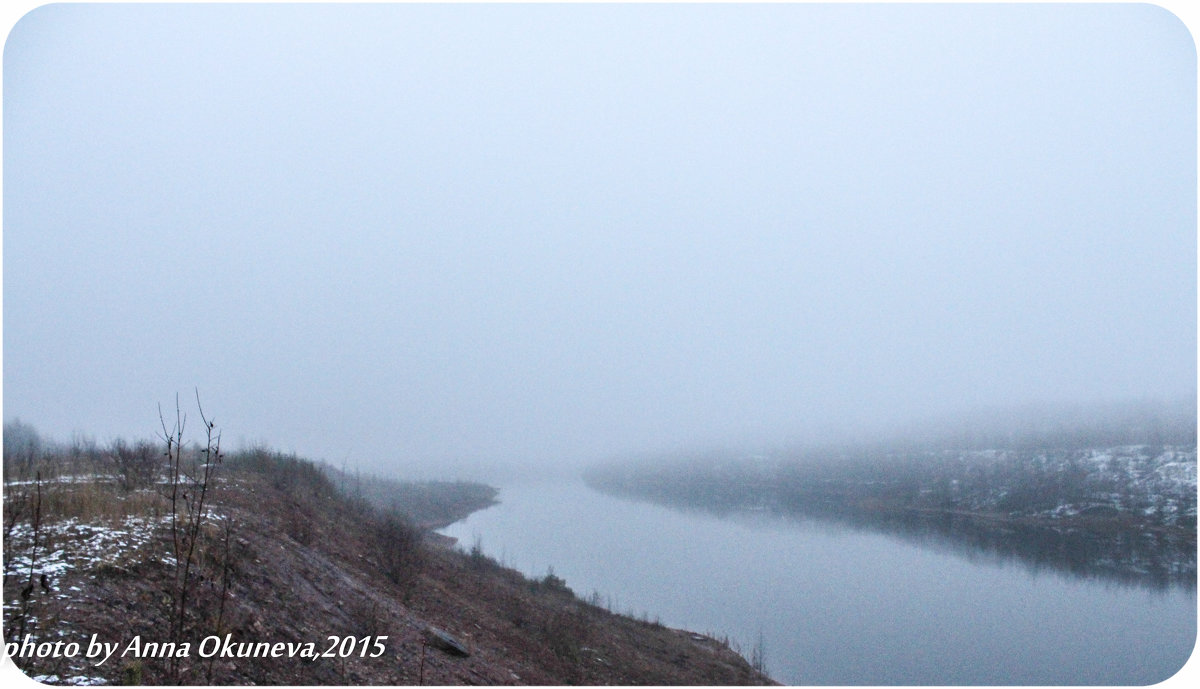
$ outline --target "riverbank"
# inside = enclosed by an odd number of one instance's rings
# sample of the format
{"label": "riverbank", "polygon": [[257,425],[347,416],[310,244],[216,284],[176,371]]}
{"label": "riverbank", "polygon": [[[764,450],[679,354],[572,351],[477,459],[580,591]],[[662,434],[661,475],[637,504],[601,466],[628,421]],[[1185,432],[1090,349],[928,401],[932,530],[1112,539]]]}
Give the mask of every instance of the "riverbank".
{"label": "riverbank", "polygon": [[[205,504],[195,531],[171,529],[169,488],[153,484],[133,489],[94,470],[71,480],[14,481],[5,487],[5,640],[112,643],[118,651],[103,665],[82,655],[15,659],[21,670],[45,683],[267,685],[642,684],[675,685],[757,684],[770,682],[727,645],[708,637],[617,614],[578,599],[560,578],[528,578],[485,557],[448,547],[411,522],[437,523],[432,514],[409,513],[407,521],[346,494],[330,477],[303,460],[266,454],[226,461],[203,487]],[[176,486],[177,508],[198,496],[194,486]],[[464,505],[487,493],[463,483]],[[213,638],[230,651],[211,653]]]}
{"label": "riverbank", "polygon": [[936,529],[940,519],[896,519],[893,531],[836,520],[782,517],[761,511],[721,515],[614,497],[591,489],[577,479],[502,484],[501,505],[479,512],[443,531],[524,572],[543,574],[551,569],[580,593],[638,617],[645,610],[668,625],[728,635],[750,657],[761,648],[772,678],[793,685],[1144,685],[1165,680],[1185,662],[1195,642],[1195,588],[1180,582],[1163,588],[1101,574],[1085,540],[1082,550],[1066,549],[1050,560],[1028,560],[1024,555],[1052,556],[1060,542],[1044,532],[1026,537],[1022,533],[964,523],[950,536]]}
{"label": "riverbank", "polygon": [[716,514],[759,513],[790,519],[814,519],[845,524],[960,550],[982,550],[1031,564],[1132,584],[1196,587],[1196,446],[1142,445],[1108,447],[980,450],[976,451],[831,451],[787,458],[721,457],[609,465],[594,468],[585,478],[589,486],[606,493],[684,509],[699,509]]}

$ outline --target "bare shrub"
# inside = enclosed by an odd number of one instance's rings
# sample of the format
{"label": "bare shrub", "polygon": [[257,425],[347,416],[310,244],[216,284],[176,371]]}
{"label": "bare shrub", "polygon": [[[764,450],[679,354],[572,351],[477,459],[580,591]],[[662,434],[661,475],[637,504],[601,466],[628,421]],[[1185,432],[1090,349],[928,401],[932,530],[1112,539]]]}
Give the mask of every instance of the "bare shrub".
{"label": "bare shrub", "polygon": [[502,564],[494,558],[486,554],[483,549],[481,536],[476,535],[471,547],[468,552],[468,557],[467,561],[472,569],[477,571],[496,570],[503,568]]}
{"label": "bare shrub", "polygon": [[564,596],[568,598],[574,598],[576,593],[567,585],[564,579],[556,575],[552,566],[550,566],[545,576],[540,579],[534,578],[529,580],[529,586],[530,590],[536,593],[548,593],[554,595]]}
{"label": "bare shrub", "polygon": [[109,454],[121,483],[123,489],[127,492],[138,490],[152,486],[159,480],[165,467],[162,454],[157,447],[148,442],[142,441],[130,444],[119,438],[110,445]]}
{"label": "bare shrub", "polygon": [[[169,431],[160,407],[160,420],[169,474],[166,496],[170,501],[169,526],[175,568],[171,606],[169,639],[177,644],[182,641],[189,618],[195,615],[193,596],[198,595],[197,582],[202,576],[200,569],[201,556],[206,550],[206,523],[209,518],[206,507],[217,466],[221,463],[223,456],[220,450],[221,435],[214,422],[205,415],[197,390],[196,400],[205,436],[205,443],[197,452],[189,453],[183,444],[186,419],[176,398],[176,419]],[[181,680],[179,659],[173,657],[170,662],[170,674],[177,683]]]}
{"label": "bare shrub", "polygon": [[400,515],[393,513],[384,513],[377,518],[374,533],[378,559],[381,569],[388,580],[400,587],[406,598],[412,593],[424,563],[423,537],[421,531]]}
{"label": "bare shrub", "polygon": [[756,641],[751,651],[749,661],[753,669],[761,676],[766,676],[766,658],[764,637],[762,631],[760,630]]}
{"label": "bare shrub", "polygon": [[583,650],[589,639],[589,627],[586,616],[581,609],[564,609],[556,612],[545,619],[541,625],[540,632],[546,644],[556,657],[570,665],[578,665],[583,658]]}
{"label": "bare shrub", "polygon": [[45,444],[38,432],[30,425],[22,422],[17,418],[3,424],[3,464],[5,480],[22,479],[32,476],[35,464],[40,460],[44,452]]}

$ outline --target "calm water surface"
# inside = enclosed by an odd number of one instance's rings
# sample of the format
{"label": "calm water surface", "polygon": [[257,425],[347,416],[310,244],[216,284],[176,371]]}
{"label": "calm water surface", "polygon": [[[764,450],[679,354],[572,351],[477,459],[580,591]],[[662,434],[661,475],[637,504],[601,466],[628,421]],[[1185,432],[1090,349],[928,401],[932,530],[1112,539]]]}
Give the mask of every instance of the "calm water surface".
{"label": "calm water surface", "polygon": [[973,557],[823,522],[744,517],[722,518],[604,496],[575,481],[549,482],[502,487],[499,504],[442,530],[468,547],[478,539],[486,553],[527,574],[542,576],[550,568],[583,598],[596,591],[614,610],[657,618],[665,624],[728,637],[747,655],[761,633],[770,675],[788,684],[1151,684],[1167,679],[1184,665],[1196,641],[1196,590],[1157,590],[1086,579],[985,556]]}

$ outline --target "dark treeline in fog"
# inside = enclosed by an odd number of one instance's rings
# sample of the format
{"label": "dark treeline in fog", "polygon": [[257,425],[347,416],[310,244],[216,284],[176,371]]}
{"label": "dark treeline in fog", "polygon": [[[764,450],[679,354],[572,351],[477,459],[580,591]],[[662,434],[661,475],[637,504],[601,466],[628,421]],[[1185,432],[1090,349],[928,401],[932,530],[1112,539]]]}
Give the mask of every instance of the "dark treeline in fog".
{"label": "dark treeline in fog", "polygon": [[1175,585],[1194,586],[1196,571],[1196,418],[1178,410],[1166,415],[1140,407],[1086,420],[1069,416],[1045,418],[1037,425],[1003,432],[996,424],[897,440],[753,455],[722,453],[595,466],[584,475],[591,487],[613,494],[724,514],[749,511],[828,519],[883,531],[971,553],[1019,559],[1030,565],[1154,586]]}
{"label": "dark treeline in fog", "polygon": [[[385,513],[399,515],[422,529],[436,528],[453,522],[474,511],[494,504],[497,490],[489,485],[468,481],[409,480],[335,467],[323,461],[309,459],[259,446],[252,446],[229,453],[230,464],[273,476],[274,488],[291,490],[302,484],[329,484],[349,499]],[[30,424],[14,419],[5,423],[3,429],[3,472],[6,486],[27,486],[39,476],[44,480],[90,481],[115,485],[125,489],[144,489],[162,481],[164,472],[162,443],[158,441],[115,439],[105,444],[79,433],[64,442],[41,434]]]}
{"label": "dark treeline in fog", "polygon": [[482,483],[463,481],[442,481],[436,480],[408,481],[334,468],[327,464],[319,464],[321,471],[346,494],[365,501],[379,509],[397,512],[404,515],[421,527],[428,529],[440,528],[461,519],[464,513],[493,505],[498,492],[496,488]]}

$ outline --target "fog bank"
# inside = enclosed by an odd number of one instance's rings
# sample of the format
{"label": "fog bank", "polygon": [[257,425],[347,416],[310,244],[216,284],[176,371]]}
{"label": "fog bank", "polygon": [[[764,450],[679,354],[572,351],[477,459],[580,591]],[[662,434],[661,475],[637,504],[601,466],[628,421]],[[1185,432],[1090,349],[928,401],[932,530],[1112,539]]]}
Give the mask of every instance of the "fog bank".
{"label": "fog bank", "polygon": [[1191,36],[1173,15],[1149,5],[883,6],[523,6],[49,5],[25,15],[7,38],[4,62],[4,419],[19,417],[47,434],[148,437],[158,429],[157,407],[199,394],[231,443],[266,445],[373,471],[484,475],[508,466],[547,467],[678,448],[780,445],[885,431],[992,407],[1087,405],[1196,398],[1196,66]]}

